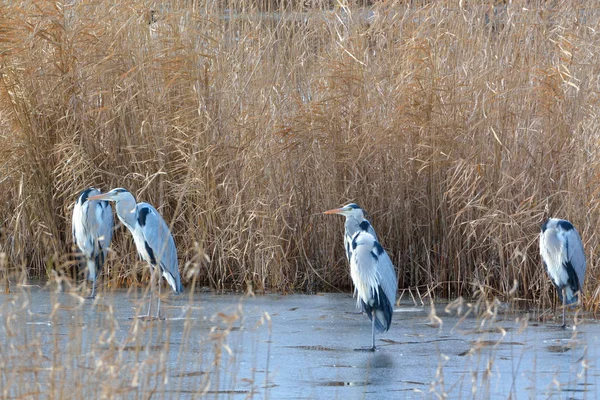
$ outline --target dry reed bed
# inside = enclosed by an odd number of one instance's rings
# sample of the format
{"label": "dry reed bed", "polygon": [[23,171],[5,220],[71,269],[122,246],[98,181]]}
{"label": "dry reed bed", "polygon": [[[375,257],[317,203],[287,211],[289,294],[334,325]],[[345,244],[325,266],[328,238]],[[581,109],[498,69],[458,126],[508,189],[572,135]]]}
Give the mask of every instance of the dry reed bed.
{"label": "dry reed bed", "polygon": [[[155,204],[173,227],[182,268],[200,267],[200,283],[217,288],[244,288],[249,281],[256,289],[293,290],[348,289],[350,283],[341,243],[342,219],[316,214],[352,200],[364,206],[398,269],[400,287],[418,287],[445,296],[484,294],[506,295],[516,286],[516,298],[540,298],[545,303],[555,298],[538,258],[537,235],[547,206],[552,215],[569,218],[581,231],[588,255],[587,297],[598,301],[595,251],[599,240],[594,230],[599,218],[596,178],[600,158],[597,150],[600,35],[597,12],[571,2],[534,2],[492,7],[440,2],[410,7],[391,1],[370,6],[371,15],[352,5],[330,9],[270,6],[276,17],[264,13],[251,2],[140,2],[98,2],[2,2],[0,28],[0,126],[2,250],[7,253],[7,266],[17,275],[42,276],[50,269],[69,268],[70,211],[78,192],[91,184],[104,190],[119,186],[128,187],[139,199]],[[134,282],[139,276],[129,267],[134,259],[133,242],[123,228],[116,234],[109,269],[113,280]]]}

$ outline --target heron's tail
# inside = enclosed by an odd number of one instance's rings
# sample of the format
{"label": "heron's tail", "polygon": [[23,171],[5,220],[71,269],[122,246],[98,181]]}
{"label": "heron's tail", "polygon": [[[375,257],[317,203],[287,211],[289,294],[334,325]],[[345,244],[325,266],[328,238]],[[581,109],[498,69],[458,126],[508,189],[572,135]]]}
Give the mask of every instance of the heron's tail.
{"label": "heron's tail", "polygon": [[183,292],[183,288],[179,274],[177,272],[177,276],[173,276],[170,272],[163,271],[163,276],[176,294],[179,294]]}

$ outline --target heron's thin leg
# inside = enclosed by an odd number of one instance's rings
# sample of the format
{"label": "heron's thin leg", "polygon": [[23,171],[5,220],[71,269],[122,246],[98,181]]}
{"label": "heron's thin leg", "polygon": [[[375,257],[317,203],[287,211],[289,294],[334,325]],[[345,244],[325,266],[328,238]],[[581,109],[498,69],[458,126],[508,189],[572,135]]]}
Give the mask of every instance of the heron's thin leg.
{"label": "heron's thin leg", "polygon": [[162,277],[162,275],[159,270],[157,273],[159,274],[158,281],[158,302],[156,318],[159,319],[160,319],[160,313],[161,295]]}
{"label": "heron's thin leg", "polygon": [[372,317],[372,346],[370,347],[364,347],[356,349],[353,350],[356,351],[369,352],[373,352],[376,351],[375,342],[375,311],[374,308],[371,312],[370,316]]}
{"label": "heron's thin leg", "polygon": [[566,300],[566,291],[563,287],[562,291],[563,297],[562,295],[563,301],[562,320],[562,326],[561,326],[563,329],[566,328],[565,318]]}
{"label": "heron's thin leg", "polygon": [[[157,268],[159,267],[155,267],[152,271],[153,275],[152,278],[152,288],[151,295],[153,299],[154,295],[154,294],[156,290],[157,280]],[[159,300],[158,307],[160,307],[160,298]],[[160,291],[160,288],[159,289]],[[149,315],[150,317],[150,314]]]}
{"label": "heron's thin leg", "polygon": [[153,290],[155,276],[154,273],[154,269],[151,265],[151,271],[150,290],[150,301],[147,315],[144,317],[150,318],[151,314],[153,298]]}
{"label": "heron's thin leg", "polygon": [[[145,317],[149,317],[151,315],[152,303],[152,288],[151,286],[150,290],[151,297],[150,298],[149,306],[147,314],[146,313]],[[152,277],[151,279],[151,284],[152,286]]]}
{"label": "heron's thin leg", "polygon": [[[96,279],[92,280],[92,291],[90,295],[91,296],[85,297],[88,299],[94,299],[95,297],[95,286],[98,275],[96,272],[95,277],[95,278]],[[84,278],[84,283],[86,283],[88,278],[92,277],[91,276],[91,270],[89,264],[88,265],[86,271],[86,275]],[[90,262],[88,259],[88,263]]]}
{"label": "heron's thin leg", "polygon": [[375,351],[376,348],[375,343],[375,319],[376,317],[375,310],[373,307],[372,312],[372,351]]}
{"label": "heron's thin leg", "polygon": [[95,293],[96,281],[98,279],[94,279],[96,280],[93,280],[92,288],[92,292],[89,298],[92,299],[96,298],[95,297]]}

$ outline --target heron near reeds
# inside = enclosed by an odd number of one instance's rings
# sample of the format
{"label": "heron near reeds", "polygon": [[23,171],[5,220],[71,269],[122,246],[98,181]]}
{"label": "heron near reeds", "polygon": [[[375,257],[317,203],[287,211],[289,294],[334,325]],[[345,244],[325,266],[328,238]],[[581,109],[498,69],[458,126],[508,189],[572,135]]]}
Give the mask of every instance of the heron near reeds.
{"label": "heron near reeds", "polygon": [[[93,200],[105,200],[115,202],[116,213],[120,221],[126,226],[133,236],[137,251],[141,258],[149,264],[152,270],[151,289],[154,281],[154,276],[158,272],[159,281],[158,285],[159,291],[157,310],[155,318],[160,319],[160,291],[163,276],[176,294],[183,292],[178,265],[177,251],[173,237],[164,219],[152,205],[144,202],[137,203],[135,198],[128,190],[121,188],[116,188],[107,193],[89,197]],[[148,313],[141,318],[150,318],[152,307],[152,289]]]}
{"label": "heron near reeds", "polygon": [[579,233],[569,221],[550,217],[541,227],[540,240],[540,253],[545,267],[549,276],[556,288],[563,307],[562,314],[562,328],[566,328],[565,319],[565,309],[567,305],[577,303],[583,288],[586,265],[586,258],[582,242]]}
{"label": "heron near reeds", "polygon": [[375,332],[385,332],[390,328],[397,291],[397,279],[395,270],[390,258],[379,242],[375,232],[369,221],[365,219],[364,211],[355,203],[351,203],[341,208],[325,211],[324,214],[338,214],[346,216],[344,239],[346,254],[350,264],[351,277],[355,288],[354,292],[357,297],[357,307],[367,314],[372,324],[372,346],[363,350],[375,351]]}
{"label": "heron near reeds", "polygon": [[72,235],[74,244],[78,247],[81,254],[78,259],[82,257],[85,259],[87,268],[87,279],[92,281],[92,293],[88,298],[95,299],[96,283],[97,279],[100,274],[106,259],[107,251],[112,239],[113,221],[112,209],[107,201],[99,201],[90,199],[91,196],[100,195],[100,191],[94,188],[86,188],[79,196],[73,208],[72,221]]}

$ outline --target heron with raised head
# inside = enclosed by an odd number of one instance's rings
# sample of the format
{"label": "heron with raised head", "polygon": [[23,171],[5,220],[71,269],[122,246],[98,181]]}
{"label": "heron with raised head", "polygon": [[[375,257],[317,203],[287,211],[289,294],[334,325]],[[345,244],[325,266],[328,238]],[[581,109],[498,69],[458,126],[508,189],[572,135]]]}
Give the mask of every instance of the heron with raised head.
{"label": "heron with raised head", "polygon": [[[175,293],[180,294],[183,290],[178,265],[177,251],[173,237],[164,219],[152,205],[144,202],[136,203],[136,199],[130,192],[123,188],[116,188],[109,192],[91,197],[94,200],[105,200],[115,202],[115,207],[118,218],[128,229],[133,236],[138,253],[150,266],[152,270],[151,286],[154,279],[154,274],[158,272],[159,282],[159,293],[156,319],[160,319],[160,291],[164,277]],[[152,293],[148,313],[144,317],[149,318],[152,310]]]}
{"label": "heron with raised head", "polygon": [[353,202],[343,207],[327,211],[324,214],[340,214],[346,217],[344,242],[346,253],[350,263],[351,276],[355,289],[354,293],[357,297],[357,307],[367,314],[372,324],[372,346],[365,350],[376,351],[375,338],[375,331],[382,332],[388,331],[392,321],[393,309],[396,300],[397,286],[397,279],[395,270],[390,258],[378,241],[377,236],[369,221],[364,218],[364,211]]}
{"label": "heron with raised head", "polygon": [[92,281],[92,293],[88,298],[92,299],[95,298],[96,283],[97,279],[101,272],[106,259],[107,251],[112,239],[113,221],[112,210],[109,203],[106,201],[91,200],[89,197],[101,194],[100,190],[93,188],[88,188],[81,192],[73,208],[72,221],[72,235],[74,244],[78,247],[86,262],[87,268],[87,279]]}
{"label": "heron with raised head", "polygon": [[582,292],[586,268],[586,259],[582,241],[578,232],[569,221],[550,217],[541,227],[540,240],[540,252],[543,264],[549,276],[556,288],[563,306],[562,315],[562,328],[566,328],[565,319],[565,306],[578,302],[580,293]]}

